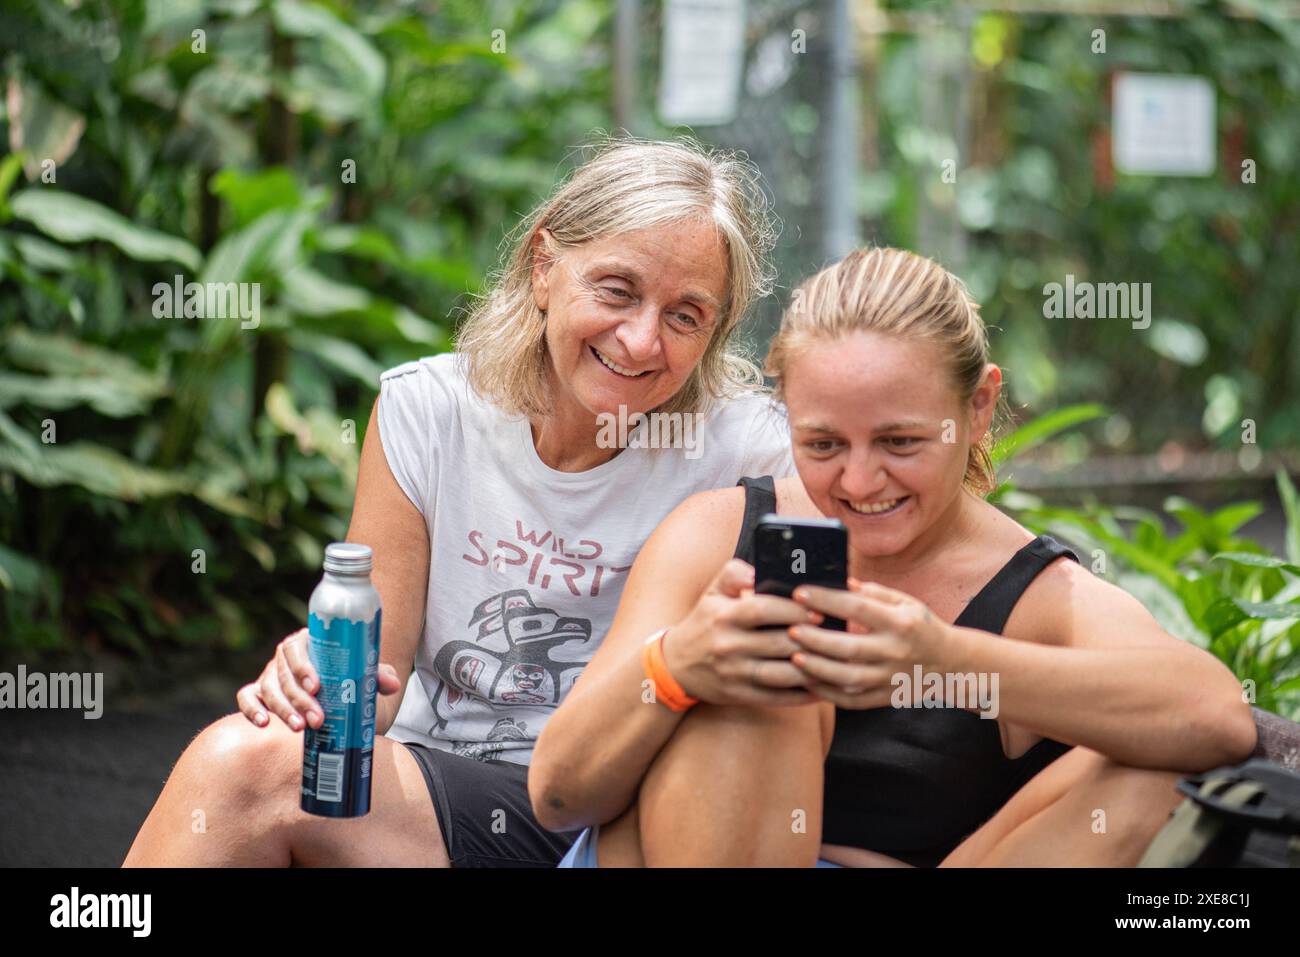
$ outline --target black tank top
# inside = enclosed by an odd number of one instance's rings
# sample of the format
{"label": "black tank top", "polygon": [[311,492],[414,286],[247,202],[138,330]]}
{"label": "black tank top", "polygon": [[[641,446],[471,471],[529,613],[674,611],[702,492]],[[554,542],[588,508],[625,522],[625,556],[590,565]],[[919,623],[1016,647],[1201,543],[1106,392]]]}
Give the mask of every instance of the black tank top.
{"label": "black tank top", "polygon": [[[1069,744],[1043,738],[1021,757],[1009,760],[1003,752],[998,722],[958,708],[881,708],[864,710],[836,709],[836,725],[825,768],[822,842],[869,849],[921,867],[934,866],[995,813],[1031,777],[1070,748]],[[954,624],[1000,634],[1016,602],[1038,574],[1062,554],[1078,562],[1074,552],[1044,534],[1020,549],[970,602]],[[751,562],[754,528],[762,514],[777,511],[773,477],[741,478],[746,493],[745,514],[735,556]]]}

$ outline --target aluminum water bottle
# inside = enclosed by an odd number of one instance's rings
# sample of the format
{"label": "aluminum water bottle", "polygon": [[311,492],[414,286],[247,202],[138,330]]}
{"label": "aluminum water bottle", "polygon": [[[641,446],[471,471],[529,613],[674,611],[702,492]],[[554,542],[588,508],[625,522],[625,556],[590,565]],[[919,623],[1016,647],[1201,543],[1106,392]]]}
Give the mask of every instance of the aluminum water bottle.
{"label": "aluminum water bottle", "polygon": [[316,696],[325,718],[319,728],[305,727],[301,795],[301,810],[315,815],[338,818],[358,817],[369,813],[380,641],[381,601],[370,580],[372,552],[369,546],[345,542],[326,546],[323,578],[309,599],[309,657],[321,681]]}

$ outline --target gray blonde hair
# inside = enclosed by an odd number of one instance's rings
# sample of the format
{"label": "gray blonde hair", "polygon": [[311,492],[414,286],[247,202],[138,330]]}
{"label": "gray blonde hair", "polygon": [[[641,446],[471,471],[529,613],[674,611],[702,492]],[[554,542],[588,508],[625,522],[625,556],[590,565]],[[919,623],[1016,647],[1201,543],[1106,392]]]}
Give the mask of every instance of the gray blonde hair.
{"label": "gray blonde hair", "polygon": [[546,374],[545,318],[532,294],[533,236],[544,226],[561,247],[573,247],[625,232],[698,218],[713,222],[728,250],[728,294],[704,355],[676,395],[655,411],[703,412],[711,399],[763,389],[761,368],[733,342],[733,334],[752,303],[770,293],[774,277],[768,256],[775,242],[776,226],[756,168],[741,153],[705,148],[688,137],[666,142],[613,137],[595,145],[595,155],[575,170],[553,195],[533,210],[503,243],[509,250],[486,295],[475,301],[456,338],[456,350],[462,354],[469,382],[476,392],[510,414],[545,415],[551,407]]}
{"label": "gray blonde hair", "polygon": [[[796,290],[769,349],[764,371],[777,380],[776,395],[783,398],[786,372],[792,355],[812,342],[832,340],[857,331],[869,331],[905,338],[921,338],[939,343],[946,355],[950,379],[964,403],[970,400],[980,382],[989,353],[987,332],[977,304],[962,281],[933,261],[910,252],[892,248],[858,249],[806,280]],[[996,488],[996,474],[991,455],[994,439],[994,427],[1007,417],[1005,399],[1000,393],[991,429],[969,451],[963,485],[975,494],[984,495]]]}

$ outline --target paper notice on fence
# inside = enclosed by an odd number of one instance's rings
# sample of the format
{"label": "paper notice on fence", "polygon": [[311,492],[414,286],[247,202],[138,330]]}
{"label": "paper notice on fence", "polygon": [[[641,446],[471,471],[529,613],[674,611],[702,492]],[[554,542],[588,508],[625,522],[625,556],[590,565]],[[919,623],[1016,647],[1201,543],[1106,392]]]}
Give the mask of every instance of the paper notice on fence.
{"label": "paper notice on fence", "polygon": [[1116,169],[1126,174],[1201,176],[1213,174],[1216,164],[1215,89],[1203,76],[1133,73],[1116,74],[1113,92],[1113,159]]}
{"label": "paper notice on fence", "polygon": [[664,27],[658,105],[661,120],[668,125],[718,125],[730,122],[736,114],[744,54],[745,0],[667,0],[664,9]]}

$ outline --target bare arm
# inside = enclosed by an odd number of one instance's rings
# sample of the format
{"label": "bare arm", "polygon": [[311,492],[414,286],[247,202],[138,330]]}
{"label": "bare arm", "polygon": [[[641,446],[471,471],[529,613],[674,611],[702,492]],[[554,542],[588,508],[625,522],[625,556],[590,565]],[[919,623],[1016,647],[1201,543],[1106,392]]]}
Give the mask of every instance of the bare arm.
{"label": "bare arm", "polygon": [[800,687],[805,679],[786,659],[795,647],[779,626],[760,632],[753,627],[807,619],[803,610],[786,599],[745,593],[752,585],[752,570],[743,562],[729,561],[743,516],[743,489],[723,489],[693,495],[664,520],[641,550],[630,573],[611,629],[570,693],[539,735],[529,774],[529,793],[539,822],[551,830],[567,830],[610,821],[629,807],[650,764],[675,730],[683,715],[647,698],[641,652],[645,638],[664,627],[673,626],[663,642],[669,671],[689,695],[705,701],[763,704],[804,704],[813,700]]}
{"label": "bare arm", "polygon": [[1092,575],[1072,562],[1060,562],[1045,578],[1030,602],[1023,627],[1052,641],[1004,641],[960,628],[954,647],[954,668],[998,672],[1004,719],[1055,739],[1089,747],[1122,763],[1151,768],[1198,771],[1245,759],[1255,746],[1256,733],[1250,709],[1232,672],[1211,654],[1166,633],[1141,603],[1123,590]]}
{"label": "bare arm", "polygon": [[380,696],[377,707],[376,732],[383,735],[391,726],[399,708],[405,684],[412,671],[424,621],[430,558],[430,544],[424,517],[409,500],[393,476],[381,445],[376,400],[363,442],[353,509],[347,540],[371,546],[374,557],[372,580],[380,595],[383,609],[383,625],[380,643],[380,662],[392,666],[401,685],[397,693]]}
{"label": "bare arm", "polygon": [[809,587],[806,600],[809,606],[850,620],[852,633],[846,636],[819,629],[793,629],[805,650],[793,659],[820,683],[811,687],[842,708],[880,707],[890,702],[892,676],[920,663],[925,672],[943,675],[988,675],[997,680],[994,702],[1000,720],[1038,735],[1095,750],[1125,765],[1194,772],[1245,759],[1256,744],[1253,718],[1233,674],[1211,655],[1166,633],[1136,599],[1071,562],[1061,561],[1038,577],[1011,615],[1005,637],[943,623],[912,597],[872,583],[858,583],[847,593]]}

